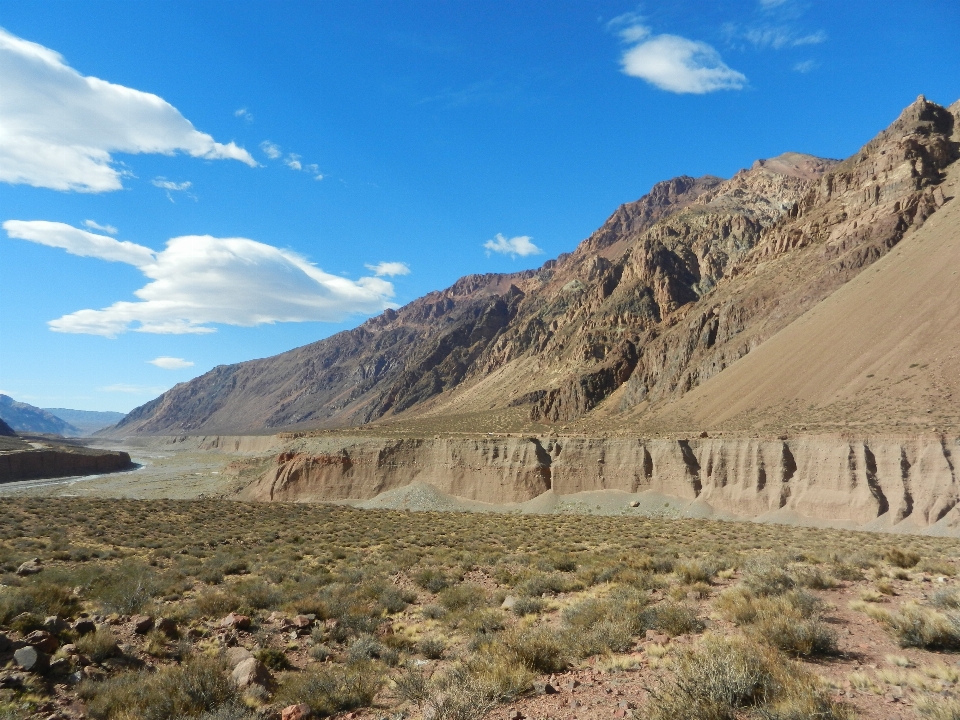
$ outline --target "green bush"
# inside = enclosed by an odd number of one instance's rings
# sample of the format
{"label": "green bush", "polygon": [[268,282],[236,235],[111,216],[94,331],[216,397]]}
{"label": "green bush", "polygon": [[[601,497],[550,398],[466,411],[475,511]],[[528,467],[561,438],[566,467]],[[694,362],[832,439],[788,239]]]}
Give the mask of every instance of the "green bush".
{"label": "green bush", "polygon": [[562,630],[543,625],[528,625],[513,628],[502,635],[501,643],[509,650],[530,670],[541,673],[551,673],[564,671],[571,664],[572,658],[569,635]]}
{"label": "green bush", "polygon": [[80,637],[76,640],[76,645],[79,652],[87,656],[94,662],[99,663],[106,659],[120,654],[116,636],[108,626],[100,626],[93,632]]}
{"label": "green bush", "polygon": [[0,624],[9,625],[13,618],[23,613],[29,613],[44,617],[52,615],[63,617],[73,616],[80,608],[80,601],[69,589],[42,581],[38,581],[19,587],[0,588]]}

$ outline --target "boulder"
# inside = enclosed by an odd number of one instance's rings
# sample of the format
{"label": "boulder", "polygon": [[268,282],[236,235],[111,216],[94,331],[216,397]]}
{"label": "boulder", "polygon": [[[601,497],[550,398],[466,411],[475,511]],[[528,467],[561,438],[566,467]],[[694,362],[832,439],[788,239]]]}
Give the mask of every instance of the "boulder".
{"label": "boulder", "polygon": [[36,574],[42,571],[42,561],[38,558],[34,558],[21,564],[15,573],[20,576],[26,576]]}
{"label": "boulder", "polygon": [[312,716],[312,712],[310,706],[305,704],[300,704],[296,705],[292,705],[285,708],[281,711],[281,720],[309,720]]}
{"label": "boulder", "polygon": [[292,621],[293,625],[299,629],[305,629],[310,627],[313,623],[313,619],[312,619],[306,615],[296,615]]}
{"label": "boulder", "polygon": [[226,628],[240,630],[248,630],[251,625],[251,619],[247,616],[234,613],[230,613],[220,621],[219,626],[222,628]]}
{"label": "boulder", "polygon": [[55,635],[57,635],[69,629],[69,622],[55,615],[53,616],[48,616],[44,621],[44,629]]}
{"label": "boulder", "polygon": [[0,632],[0,653],[7,652],[12,647],[12,643],[6,635]]}
{"label": "boulder", "polygon": [[512,611],[515,607],[517,603],[517,598],[511,595],[507,595],[500,607],[505,610]]}
{"label": "boulder", "polygon": [[36,673],[43,673],[47,668],[49,664],[49,655],[33,647],[28,645],[17,650],[14,654],[14,662],[21,668],[26,671]]}
{"label": "boulder", "polygon": [[245,689],[255,685],[268,688],[272,685],[273,680],[268,668],[255,658],[251,657],[236,665],[231,674],[232,679],[239,689]]}
{"label": "boulder", "polygon": [[139,635],[146,635],[154,626],[154,618],[148,615],[135,615],[131,617],[131,621],[135,633]]}
{"label": "boulder", "polygon": [[45,653],[52,653],[56,651],[59,646],[59,641],[50,633],[44,630],[37,630],[30,633],[24,638],[24,642],[28,645],[34,647],[38,650]]}
{"label": "boulder", "polygon": [[82,636],[96,631],[96,625],[94,621],[88,618],[82,618],[74,622],[73,629],[77,634]]}
{"label": "boulder", "polygon": [[249,650],[241,646],[237,646],[226,649],[225,658],[230,669],[234,669],[243,662],[254,657]]}

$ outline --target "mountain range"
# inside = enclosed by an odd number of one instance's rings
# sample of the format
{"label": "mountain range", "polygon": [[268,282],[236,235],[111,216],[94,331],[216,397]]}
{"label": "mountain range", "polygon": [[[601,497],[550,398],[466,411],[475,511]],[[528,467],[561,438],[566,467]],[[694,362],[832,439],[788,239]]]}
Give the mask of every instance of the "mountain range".
{"label": "mountain range", "polygon": [[954,201],[958,178],[960,102],[945,108],[920,96],[887,128],[842,162],[793,152],[755,162],[729,179],[681,176],[655,185],[646,196],[622,206],[574,251],[525,272],[466,276],[452,285],[323,340],[268,358],[218,367],[132,411],[106,434],[236,434],[364,426],[408,432],[534,430],[555,428],[593,433],[684,433],[694,430],[809,430],[857,427],[866,431],[960,426],[955,397],[960,390],[957,260],[960,224]]}

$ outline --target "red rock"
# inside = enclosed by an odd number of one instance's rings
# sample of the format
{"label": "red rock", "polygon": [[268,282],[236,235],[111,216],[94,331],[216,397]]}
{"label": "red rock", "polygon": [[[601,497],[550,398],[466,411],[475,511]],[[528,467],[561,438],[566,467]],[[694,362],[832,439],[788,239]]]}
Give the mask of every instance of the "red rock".
{"label": "red rock", "polygon": [[49,653],[55,652],[59,646],[59,641],[48,632],[40,629],[29,634],[24,638],[24,642],[42,652]]}
{"label": "red rock", "polygon": [[178,629],[176,624],[172,619],[166,618],[160,618],[156,623],[156,629],[171,639],[178,637]]}
{"label": "red rock", "polygon": [[248,630],[251,625],[251,619],[247,616],[234,613],[231,613],[220,621],[219,626],[222,628],[230,628],[240,630]]}
{"label": "red rock", "polygon": [[154,618],[148,615],[133,615],[131,619],[135,633],[141,635],[147,634],[154,626]]}
{"label": "red rock", "polygon": [[281,720],[309,720],[312,716],[312,712],[309,705],[303,704],[293,705],[284,708],[281,712]]}

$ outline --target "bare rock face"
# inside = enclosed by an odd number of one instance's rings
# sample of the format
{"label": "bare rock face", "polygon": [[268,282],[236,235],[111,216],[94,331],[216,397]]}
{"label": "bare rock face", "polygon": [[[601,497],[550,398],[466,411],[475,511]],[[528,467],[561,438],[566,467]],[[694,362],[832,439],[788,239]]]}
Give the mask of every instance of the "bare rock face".
{"label": "bare rock face", "polygon": [[0,483],[30,479],[51,478],[112,472],[131,468],[132,464],[129,454],[121,451],[94,450],[86,448],[63,445],[57,445],[49,448],[39,449],[29,448],[10,452],[0,452]]}
{"label": "bare rock face", "polygon": [[634,421],[653,407],[676,399],[715,376],[823,300],[886,253],[947,202],[943,180],[958,154],[956,113],[920,98],[855,155],[841,162],[793,153],[755,162],[729,179],[680,177],[657,185],[642,199],[622,206],[573,252],[547,262],[539,270],[503,275],[466,276],[446,290],[429,294],[396,311],[390,310],[352,330],[271,358],[217,368],[133,411],[111,432],[168,434],[248,432],[282,428],[327,428],[451,418],[513,417],[533,428],[539,423],[564,423],[588,416]]}
{"label": "bare rock face", "polygon": [[[835,435],[801,436],[787,439],[735,438],[660,439],[563,437],[467,439],[435,439],[410,442],[369,438],[311,439],[309,453],[278,455],[277,465],[241,492],[242,499],[296,501],[364,499],[414,483],[426,483],[448,494],[489,503],[526,502],[550,490],[558,496],[605,489],[637,494],[650,491],[708,505],[713,510],[741,517],[777,517],[785,513],[860,526],[922,530],[937,525],[939,533],[960,534],[960,490],[952,456],[960,452],[960,437],[929,435],[853,439]],[[326,457],[350,457],[350,463],[308,460]]]}

